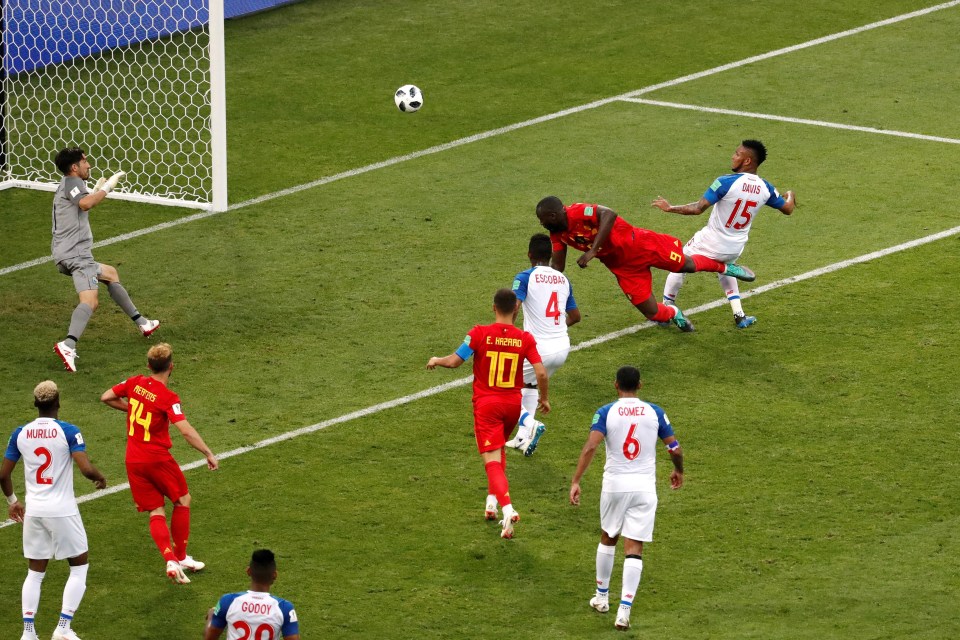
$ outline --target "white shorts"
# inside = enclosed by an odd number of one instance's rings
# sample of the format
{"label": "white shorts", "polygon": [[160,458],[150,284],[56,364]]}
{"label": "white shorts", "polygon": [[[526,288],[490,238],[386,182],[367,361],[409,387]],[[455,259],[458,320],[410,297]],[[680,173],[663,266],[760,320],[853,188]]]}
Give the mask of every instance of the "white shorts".
{"label": "white shorts", "polygon": [[708,248],[708,243],[704,242],[701,232],[697,232],[686,244],[683,249],[685,255],[689,256],[696,255],[702,255],[718,261],[726,263],[735,262],[741,255],[745,247],[741,245],[739,248],[731,246],[724,252],[719,252],[712,248]]}
{"label": "white shorts", "polygon": [[[569,347],[560,351],[542,357],[542,362],[547,372],[548,377],[552,376],[554,372],[560,368],[564,363],[569,353]],[[533,367],[528,361],[524,361],[523,369],[524,381],[525,384],[535,384],[537,382]]]}
{"label": "white shorts", "polygon": [[23,523],[23,541],[24,557],[28,559],[41,560],[55,559],[60,560],[77,557],[88,551],[87,538],[80,514],[70,516],[56,517],[25,516]]}
{"label": "white shorts", "polygon": [[642,542],[648,542],[652,541],[656,509],[658,500],[656,492],[625,492],[615,493],[601,492],[600,508],[601,518],[601,529],[611,537],[622,535],[628,538]]}

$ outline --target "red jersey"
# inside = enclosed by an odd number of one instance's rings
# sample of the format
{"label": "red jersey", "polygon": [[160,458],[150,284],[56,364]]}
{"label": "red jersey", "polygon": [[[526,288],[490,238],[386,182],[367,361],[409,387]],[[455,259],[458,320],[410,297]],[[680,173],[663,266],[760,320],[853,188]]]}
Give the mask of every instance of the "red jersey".
{"label": "red jersey", "polygon": [[[598,205],[594,204],[575,203],[564,207],[567,217],[567,229],[562,232],[549,234],[555,251],[561,250],[565,244],[583,252],[587,252],[592,246],[600,227]],[[628,255],[626,248],[633,242],[635,228],[617,215],[606,244],[600,248],[597,257],[603,264],[611,268],[619,266],[625,262]]]}
{"label": "red jersey", "polygon": [[126,454],[126,462],[153,462],[173,458],[169,451],[172,446],[169,431],[169,423],[185,420],[178,395],[171,391],[161,382],[153,378],[141,375],[137,375],[111,388],[117,396],[127,398],[129,404],[127,418],[128,435]]}
{"label": "red jersey", "polygon": [[542,362],[537,350],[535,339],[531,333],[522,330],[511,324],[494,323],[490,325],[478,325],[469,331],[464,342],[474,353],[473,373],[474,377],[473,387],[475,404],[490,400],[505,402],[520,402],[523,385],[523,359],[533,364]]}

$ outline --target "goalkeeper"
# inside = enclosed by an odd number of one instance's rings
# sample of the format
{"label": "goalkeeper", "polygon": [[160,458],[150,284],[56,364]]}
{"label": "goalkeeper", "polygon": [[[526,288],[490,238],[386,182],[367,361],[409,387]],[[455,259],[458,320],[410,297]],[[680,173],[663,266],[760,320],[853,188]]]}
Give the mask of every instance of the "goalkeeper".
{"label": "goalkeeper", "polygon": [[91,167],[83,148],[65,148],[56,155],[55,164],[63,176],[53,198],[52,255],[57,268],[62,273],[72,277],[80,301],[72,314],[67,337],[55,345],[54,350],[59,355],[68,371],[76,372],[76,345],[98,304],[98,283],[105,283],[111,297],[136,324],[143,335],[148,336],[156,330],[160,323],[142,316],[121,283],[116,268],[110,265],[97,263],[92,256],[93,237],[89,221],[89,210],[100,204],[125,176],[124,171],[117,172],[108,179],[100,178],[92,192],[88,190],[86,182],[90,176]]}

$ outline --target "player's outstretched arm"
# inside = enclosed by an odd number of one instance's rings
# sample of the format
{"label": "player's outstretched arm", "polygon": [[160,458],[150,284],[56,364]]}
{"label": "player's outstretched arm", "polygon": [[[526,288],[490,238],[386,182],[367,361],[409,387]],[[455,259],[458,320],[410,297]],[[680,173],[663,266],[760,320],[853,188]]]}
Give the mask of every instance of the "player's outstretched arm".
{"label": "player's outstretched arm", "polygon": [[563,245],[561,249],[553,251],[551,255],[550,267],[558,271],[563,272],[565,268],[567,249],[566,245]]}
{"label": "player's outstretched arm", "polygon": [[710,202],[704,198],[700,198],[697,202],[674,206],[670,204],[667,200],[659,195],[650,205],[657,208],[665,212],[675,213],[683,215],[698,215],[702,213],[711,206]]}
{"label": "player's outstretched arm", "polygon": [[121,411],[127,412],[128,408],[128,404],[126,399],[120,397],[110,388],[101,395],[101,402],[111,407]]}
{"label": "player's outstretched arm", "polygon": [[671,473],[670,480],[672,490],[682,488],[684,481],[684,473],[683,452],[675,436],[669,436],[662,439],[669,452],[674,466],[674,468]]}
{"label": "player's outstretched arm", "polygon": [[597,210],[599,221],[599,227],[590,249],[583,253],[577,261],[579,268],[585,268],[591,260],[595,258],[608,239],[612,230],[618,214],[612,210],[606,207],[598,205]]}
{"label": "player's outstretched arm", "polygon": [[784,194],[784,199],[785,201],[783,206],[778,209],[785,215],[791,215],[796,207],[796,200],[794,192],[791,189]]}
{"label": "player's outstretched arm", "polygon": [[572,505],[580,505],[581,490],[580,481],[589,467],[591,463],[597,448],[604,438],[603,434],[598,431],[591,431],[585,443],[580,455],[574,475],[571,482],[570,493],[569,498]]}
{"label": "player's outstretched arm", "polygon": [[217,458],[209,448],[195,428],[186,420],[182,420],[173,424],[180,432],[190,445],[204,455],[207,461],[208,468],[211,470],[217,470],[219,466]]}
{"label": "player's outstretched arm", "polygon": [[83,210],[88,211],[102,202],[106,197],[109,192],[113,190],[126,175],[124,171],[119,171],[107,179],[101,178],[96,184],[94,190],[79,201],[78,206]]}
{"label": "player's outstretched arm", "polygon": [[426,368],[432,370],[438,366],[446,368],[457,368],[463,364],[465,360],[455,353],[444,357],[431,357],[428,361]]}
{"label": "player's outstretched arm", "polygon": [[89,458],[85,452],[79,451],[72,453],[72,457],[83,476],[94,482],[95,487],[100,490],[107,488],[107,481],[101,472],[90,462]]}
{"label": "player's outstretched arm", "polygon": [[539,393],[538,406],[542,413],[546,414],[550,412],[551,408],[548,398],[548,391],[549,377],[545,368],[541,361],[532,365],[537,381],[538,395]]}

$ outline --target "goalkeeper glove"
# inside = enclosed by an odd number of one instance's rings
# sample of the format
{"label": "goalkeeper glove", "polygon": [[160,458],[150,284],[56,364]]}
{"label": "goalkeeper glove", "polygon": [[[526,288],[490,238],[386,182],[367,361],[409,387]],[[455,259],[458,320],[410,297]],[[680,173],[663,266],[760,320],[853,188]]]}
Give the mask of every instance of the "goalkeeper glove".
{"label": "goalkeeper glove", "polygon": [[106,177],[103,177],[99,178],[94,187],[92,192],[90,193],[95,193],[99,191],[103,186],[106,181]]}
{"label": "goalkeeper glove", "polygon": [[102,186],[102,190],[108,193],[113,190],[126,174],[122,171],[118,171],[118,172],[111,176]]}

